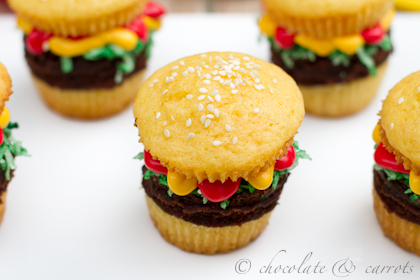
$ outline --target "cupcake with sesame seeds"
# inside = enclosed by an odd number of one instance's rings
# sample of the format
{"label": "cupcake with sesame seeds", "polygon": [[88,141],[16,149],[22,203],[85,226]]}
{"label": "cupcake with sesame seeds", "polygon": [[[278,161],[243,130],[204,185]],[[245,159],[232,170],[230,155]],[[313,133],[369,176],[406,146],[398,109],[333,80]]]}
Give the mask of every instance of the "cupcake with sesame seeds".
{"label": "cupcake with sesame seeds", "polygon": [[379,115],[380,120],[374,131],[373,136],[376,146],[374,157],[375,161],[374,174],[374,188],[373,192],[375,212],[383,233],[404,249],[420,255],[420,125],[420,72],[416,72],[405,78],[392,89],[383,104],[382,110]]}
{"label": "cupcake with sesame seeds", "polygon": [[328,117],[340,117],[357,113],[368,105],[375,95],[386,70],[387,60],[392,50],[390,35],[390,26],[394,13],[394,0],[261,0],[267,13],[258,20],[261,31],[268,39],[271,46],[272,61],[283,69],[295,79],[304,97],[306,111],[312,114]]}
{"label": "cupcake with sesame seeds", "polygon": [[54,1],[24,0],[9,0],[10,5],[16,12],[18,16],[18,27],[24,31],[25,56],[31,71],[33,79],[39,91],[47,104],[53,109],[66,116],[89,119],[105,117],[118,113],[126,108],[133,100],[143,79],[152,42],[152,35],[160,26],[160,17],[166,12],[161,5],[143,0],[114,0],[110,1],[92,0],[79,1],[71,0]]}
{"label": "cupcake with sesame seeds", "polygon": [[9,75],[4,65],[0,63],[0,223],[2,221],[5,209],[6,197],[8,186],[14,174],[14,170],[16,169],[15,158],[18,156],[27,156],[27,150],[23,148],[21,142],[14,139],[12,135],[12,130],[18,128],[18,124],[10,121],[10,111],[5,106],[5,102],[9,100],[10,95],[13,93],[12,88],[12,83]]}
{"label": "cupcake with sesame seeds", "polygon": [[239,53],[213,52],[184,58],[162,68],[152,75],[141,88],[135,100],[133,109],[136,125],[139,130],[140,141],[146,149],[135,158],[144,159],[142,184],[146,192],[146,200],[152,220],[163,237],[169,242],[187,251],[205,254],[223,253],[245,246],[260,235],[264,229],[281,193],[290,171],[297,165],[299,158],[310,158],[293,141],[304,115],[303,99],[295,82],[277,66],[256,58]]}

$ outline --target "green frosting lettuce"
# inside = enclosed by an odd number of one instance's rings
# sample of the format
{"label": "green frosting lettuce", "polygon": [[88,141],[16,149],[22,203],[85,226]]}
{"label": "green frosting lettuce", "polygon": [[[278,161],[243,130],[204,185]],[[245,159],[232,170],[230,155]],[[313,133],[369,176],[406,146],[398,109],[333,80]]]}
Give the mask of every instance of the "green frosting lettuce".
{"label": "green frosting lettuce", "polygon": [[10,122],[7,127],[3,129],[3,138],[4,138],[3,142],[0,146],[0,166],[1,170],[5,173],[5,177],[7,181],[10,181],[10,174],[11,170],[15,170],[16,168],[14,158],[17,156],[29,156],[27,150],[21,146],[21,142],[14,139],[12,135],[12,129],[18,128],[18,124]]}
{"label": "green frosting lettuce", "polygon": [[[285,170],[279,171],[274,171],[273,176],[272,188],[275,190],[280,179],[280,177],[284,175],[295,168],[298,164],[300,159],[307,159],[312,160],[310,156],[305,151],[300,149],[297,141],[294,141],[293,146],[295,150],[296,157],[293,165],[289,168]],[[167,181],[167,176],[162,174],[155,173],[147,169],[144,175],[144,179],[146,180],[150,179],[151,176],[155,176],[159,178],[159,183],[168,187],[168,195],[172,198],[173,192],[169,188]],[[252,194],[256,189],[249,184],[246,180],[242,179],[240,185],[236,193],[237,194],[247,191]],[[191,194],[195,195],[203,199],[203,204],[206,204],[209,200],[203,196],[197,187]],[[226,209],[229,204],[229,198],[219,203],[219,205],[222,209]],[[136,159],[143,160],[143,153],[141,152],[132,159]]]}
{"label": "green frosting lettuce", "polygon": [[389,181],[398,180],[404,180],[404,183],[407,185],[408,189],[403,193],[407,194],[410,194],[410,199],[413,201],[415,201],[420,198],[420,195],[415,194],[411,189],[409,182],[409,174],[401,173],[386,169],[376,164],[374,166],[374,170],[379,171],[384,171],[387,176],[387,180]]}
{"label": "green frosting lettuce", "polygon": [[[119,46],[115,44],[109,44],[105,46],[101,47],[95,48],[87,52],[82,56],[85,60],[92,61],[96,61],[102,59],[112,60],[119,59],[119,61],[116,66],[117,68],[114,80],[116,84],[120,84],[123,80],[123,75],[132,73],[135,68],[136,58],[146,47],[146,56],[147,60],[150,57],[152,41],[152,36],[153,32],[150,32],[149,36],[149,40],[146,44],[139,39],[135,48],[131,51],[127,51]],[[69,73],[73,71],[73,63],[72,58],[68,57],[60,57],[60,63],[61,69],[63,73]]]}
{"label": "green frosting lettuce", "polygon": [[[273,47],[275,51],[279,52],[283,62],[290,69],[294,68],[296,60],[303,60],[307,59],[312,62],[316,61],[317,57],[315,53],[308,49],[303,47],[296,44],[291,48],[286,50],[279,47],[273,38],[268,38],[269,43]],[[366,44],[357,48],[356,55],[360,61],[368,70],[370,75],[375,76],[376,74],[376,65],[374,60],[372,57],[377,53],[380,48],[386,51],[390,51],[392,48],[390,37],[387,33],[379,45],[372,45]],[[351,58],[352,56],[344,53],[338,50],[334,50],[328,57],[333,65],[336,66],[342,65],[346,67],[350,67]]]}

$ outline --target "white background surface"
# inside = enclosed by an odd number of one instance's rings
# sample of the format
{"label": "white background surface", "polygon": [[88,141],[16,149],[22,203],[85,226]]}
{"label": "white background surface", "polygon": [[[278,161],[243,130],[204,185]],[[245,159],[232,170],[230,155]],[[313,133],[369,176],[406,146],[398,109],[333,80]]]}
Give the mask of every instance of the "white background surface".
{"label": "white background surface", "polygon": [[[13,79],[14,93],[7,105],[11,112],[12,121],[19,121],[20,128],[13,133],[28,149],[32,158],[17,158],[18,169],[9,187],[6,214],[0,229],[0,279],[227,279],[336,279],[332,272],[332,266],[341,259],[350,258],[357,268],[347,279],[420,279],[420,258],[404,251],[383,236],[373,211],[372,194],[373,141],[370,135],[378,119],[377,114],[388,90],[404,77],[420,68],[420,17],[416,14],[399,14],[394,22],[392,32],[395,51],[391,57],[388,71],[377,96],[368,108],[355,116],[337,120],[321,119],[307,115],[295,139],[313,158],[312,162],[302,160],[289,179],[277,206],[264,233],[255,241],[243,249],[225,255],[205,256],[186,253],[164,241],[150,220],[144,197],[144,191],[139,189],[141,177],[140,162],[132,159],[143,148],[139,143],[131,108],[113,118],[97,121],[81,121],[64,118],[49,110],[36,92],[23,57],[22,35],[11,16],[0,16],[0,61],[6,65]],[[207,51],[238,51],[269,60],[268,44],[257,42],[256,15],[169,15],[164,20],[163,27],[156,35],[152,58],[149,62],[149,75],[166,64],[184,56]],[[288,251],[274,260],[272,265],[299,265],[308,253],[314,252],[307,265],[314,265],[319,262],[329,270],[321,275],[282,274],[260,275],[260,268],[267,265],[277,252],[284,249]],[[411,274],[398,274],[366,275],[367,266],[404,265],[408,262],[414,267]],[[238,275],[235,271],[235,264],[240,259],[248,259],[253,263],[248,274]]]}

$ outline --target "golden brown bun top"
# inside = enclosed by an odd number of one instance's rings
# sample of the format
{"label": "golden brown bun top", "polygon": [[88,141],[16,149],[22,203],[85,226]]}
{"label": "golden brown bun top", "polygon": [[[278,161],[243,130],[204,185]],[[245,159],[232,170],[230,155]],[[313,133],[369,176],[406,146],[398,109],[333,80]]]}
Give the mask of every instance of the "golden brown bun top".
{"label": "golden brown bun top", "polygon": [[398,151],[403,155],[412,161],[415,165],[420,166],[420,80],[420,71],[408,76],[398,83],[395,87],[391,89],[385,101],[384,101],[381,113],[381,125],[385,132],[389,143]]}
{"label": "golden brown bun top", "polygon": [[36,28],[46,32],[50,32],[62,36],[78,36],[94,34],[111,28],[128,24],[145,9],[146,0],[8,0],[9,5],[18,15],[27,20]]}
{"label": "golden brown bun top", "polygon": [[171,170],[184,173],[188,177],[195,177],[200,181],[208,178],[210,181],[243,178],[272,164],[283,154],[282,147],[290,144],[289,140],[296,134],[304,115],[304,109],[302,96],[294,80],[278,67],[270,63],[245,54],[228,52],[212,52],[180,59],[156,71],[142,86],[135,100],[133,110],[141,141],[154,157]]}
{"label": "golden brown bun top", "polygon": [[0,114],[5,106],[5,102],[9,100],[9,96],[13,93],[12,89],[12,83],[9,75],[6,68],[5,67],[1,62],[0,65]]}
{"label": "golden brown bun top", "polygon": [[385,0],[263,0],[264,4],[268,10],[278,9],[284,11],[284,12],[297,17],[303,17],[320,18],[334,16],[348,15],[361,12],[368,7],[372,6],[385,5],[395,1]]}

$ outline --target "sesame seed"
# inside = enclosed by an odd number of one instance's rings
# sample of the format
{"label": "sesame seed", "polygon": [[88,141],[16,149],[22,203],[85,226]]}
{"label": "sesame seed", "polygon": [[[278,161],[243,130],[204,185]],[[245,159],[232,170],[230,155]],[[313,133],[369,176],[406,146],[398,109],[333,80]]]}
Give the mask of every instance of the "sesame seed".
{"label": "sesame seed", "polygon": [[214,102],[214,99],[210,96],[208,94],[207,98],[210,102]]}
{"label": "sesame seed", "polygon": [[213,67],[216,69],[220,67],[218,64],[215,64]]}
{"label": "sesame seed", "polygon": [[217,146],[216,147],[221,145],[223,143],[221,141],[217,140],[215,141],[213,141],[213,146]]}
{"label": "sesame seed", "polygon": [[200,103],[198,106],[198,110],[201,111],[205,110],[204,109],[204,106]]}
{"label": "sesame seed", "polygon": [[206,129],[208,127],[209,127],[211,123],[211,120],[210,119],[206,119],[204,124]]}
{"label": "sesame seed", "polygon": [[188,94],[187,96],[186,94],[186,98],[189,100],[193,98],[193,95],[192,94]]}
{"label": "sesame seed", "polygon": [[201,54],[202,59],[203,58],[206,57],[206,54]]}
{"label": "sesame seed", "polygon": [[193,133],[189,133],[186,139],[189,140],[189,139],[193,139],[195,136],[195,134]]}
{"label": "sesame seed", "polygon": [[202,93],[206,93],[209,91],[205,88],[199,88],[199,92]]}
{"label": "sesame seed", "polygon": [[420,85],[417,89],[417,94],[420,93]]}
{"label": "sesame seed", "polygon": [[170,69],[174,70],[179,69],[179,66],[177,65],[175,66],[174,66]]}
{"label": "sesame seed", "polygon": [[148,85],[150,86],[148,87],[153,87],[155,85],[152,83]]}
{"label": "sesame seed", "polygon": [[273,78],[273,83],[277,84],[278,80],[277,82],[277,79]]}
{"label": "sesame seed", "polygon": [[250,60],[250,58],[248,57],[243,57],[244,60]]}
{"label": "sesame seed", "polygon": [[246,65],[246,68],[251,69],[253,69],[252,66],[248,65]]}
{"label": "sesame seed", "polygon": [[255,83],[260,83],[260,79],[258,78],[256,78],[255,81]]}
{"label": "sesame seed", "polygon": [[193,73],[195,72],[195,69],[192,67],[188,67],[187,70],[188,68],[188,72]]}
{"label": "sesame seed", "polygon": [[253,67],[254,69],[259,70],[261,69],[261,66],[258,64],[254,64]]}
{"label": "sesame seed", "polygon": [[218,118],[219,116],[219,111],[220,110],[216,109],[214,111],[215,116]]}
{"label": "sesame seed", "polygon": [[262,84],[261,84],[258,86],[262,89],[266,89],[266,87]]}
{"label": "sesame seed", "polygon": [[220,61],[222,59],[218,56],[216,56],[215,59],[216,61]]}
{"label": "sesame seed", "polygon": [[257,79],[259,76],[259,75],[258,71],[254,70],[253,70],[249,73],[251,73],[251,76],[256,77],[253,79]]}
{"label": "sesame seed", "polygon": [[200,70],[197,70],[197,76],[200,77],[201,77],[201,73]]}
{"label": "sesame seed", "polygon": [[232,141],[233,144],[236,144],[238,142],[238,138],[235,136]]}
{"label": "sesame seed", "polygon": [[207,110],[211,112],[214,112],[214,106],[210,104],[208,105],[207,106]]}
{"label": "sesame seed", "polygon": [[210,119],[214,119],[214,115],[212,114],[208,114],[207,113],[206,118]]}
{"label": "sesame seed", "polygon": [[154,83],[158,83],[160,81],[158,79],[154,79],[153,82]]}
{"label": "sesame seed", "polygon": [[259,108],[255,108],[253,111],[254,115],[255,114],[259,113]]}
{"label": "sesame seed", "polygon": [[239,72],[244,73],[246,72],[244,68],[240,68],[239,71]]}
{"label": "sesame seed", "polygon": [[400,105],[404,100],[404,97],[400,97],[398,100],[398,104]]}
{"label": "sesame seed", "polygon": [[184,71],[183,73],[182,71],[182,75],[185,77],[188,76],[188,71]]}
{"label": "sesame seed", "polygon": [[232,90],[231,93],[234,94],[238,93],[238,90],[234,89],[236,90]]}
{"label": "sesame seed", "polygon": [[230,86],[232,89],[235,89],[235,86],[231,81]]}
{"label": "sesame seed", "polygon": [[205,65],[205,62],[203,61],[202,60],[201,65]]}
{"label": "sesame seed", "polygon": [[168,77],[168,75],[165,79],[165,82],[168,83],[172,82],[174,80],[173,77]]}
{"label": "sesame seed", "polygon": [[391,123],[390,127],[391,131],[394,129],[394,123]]}
{"label": "sesame seed", "polygon": [[230,132],[232,129],[230,125],[229,124],[225,124],[225,127],[226,131]]}
{"label": "sesame seed", "polygon": [[205,77],[210,80],[211,79],[211,75],[210,74],[206,74]]}
{"label": "sesame seed", "polygon": [[162,123],[163,126],[166,126],[167,124],[166,120],[165,122],[164,120]]}
{"label": "sesame seed", "polygon": [[224,81],[224,79],[221,79],[219,81],[222,85]]}
{"label": "sesame seed", "polygon": [[182,66],[186,65],[185,64],[185,62],[183,61],[181,61],[178,63]]}
{"label": "sesame seed", "polygon": [[191,126],[192,122],[191,118],[189,118],[186,122],[186,126],[189,127]]}
{"label": "sesame seed", "polygon": [[200,101],[205,100],[203,99],[207,96],[205,95],[200,95],[197,99]]}
{"label": "sesame seed", "polygon": [[203,67],[207,69],[209,68],[209,65],[204,65]]}
{"label": "sesame seed", "polygon": [[220,71],[219,72],[220,76],[226,76],[227,72],[226,74],[226,71],[222,70]]}
{"label": "sesame seed", "polygon": [[211,82],[210,80],[204,80],[203,83],[208,85],[212,83]]}
{"label": "sesame seed", "polygon": [[172,75],[172,77],[176,77],[178,74],[175,72],[173,72]]}
{"label": "sesame seed", "polygon": [[170,131],[167,129],[164,130],[164,135],[169,138],[170,136]]}
{"label": "sesame seed", "polygon": [[174,120],[174,118],[171,114],[171,118],[173,122]]}
{"label": "sesame seed", "polygon": [[221,79],[221,77],[219,76],[217,76],[212,79],[216,81]]}
{"label": "sesame seed", "polygon": [[163,95],[168,92],[168,89],[167,89],[163,91],[162,94]]}
{"label": "sesame seed", "polygon": [[270,93],[274,94],[274,89],[272,88],[270,88]]}
{"label": "sesame seed", "polygon": [[254,88],[258,90],[262,90],[261,89],[260,85],[254,85]]}
{"label": "sesame seed", "polygon": [[215,90],[210,94],[214,96],[218,94],[218,90]]}
{"label": "sesame seed", "polygon": [[206,116],[204,115],[202,115],[200,119],[200,120],[203,125],[206,119]]}
{"label": "sesame seed", "polygon": [[159,119],[161,115],[161,113],[159,111],[156,115],[156,119]]}

